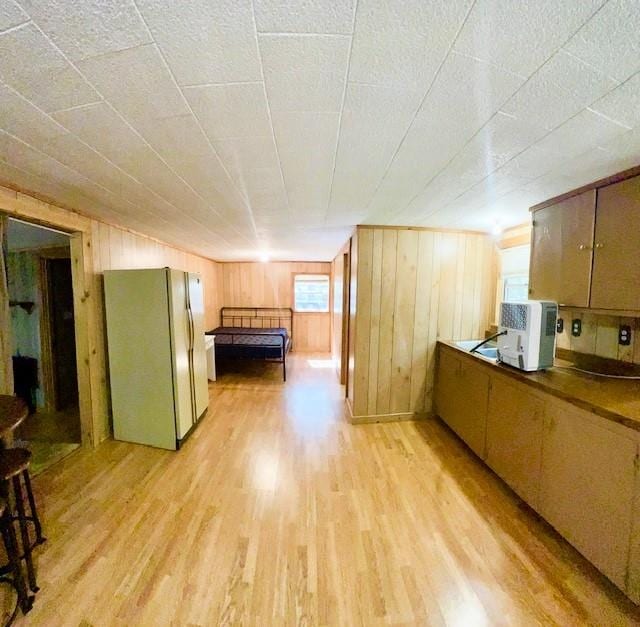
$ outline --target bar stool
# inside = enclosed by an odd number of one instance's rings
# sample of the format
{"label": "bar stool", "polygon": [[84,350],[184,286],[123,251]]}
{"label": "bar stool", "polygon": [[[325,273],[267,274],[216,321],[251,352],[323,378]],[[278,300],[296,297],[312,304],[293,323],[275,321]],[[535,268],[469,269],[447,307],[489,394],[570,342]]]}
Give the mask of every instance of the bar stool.
{"label": "bar stool", "polygon": [[6,502],[4,499],[0,499],[0,532],[2,536],[4,546],[8,559],[8,563],[0,568],[0,582],[8,583],[16,590],[17,598],[15,609],[4,626],[7,627],[12,624],[17,615],[18,609],[22,610],[23,614],[27,614],[32,609],[34,597],[28,593],[22,572],[22,568],[19,548],[13,524],[14,519]]}
{"label": "bar stool", "polygon": [[[29,467],[31,459],[31,452],[22,448],[0,450],[0,494],[7,503],[11,502],[10,493],[13,486],[13,494],[17,515],[11,513],[12,519],[18,521],[22,543],[22,553],[20,557],[25,559],[28,580],[30,589],[34,592],[38,591],[34,566],[32,558],[32,548],[46,541],[42,533],[42,527],[38,516],[29,474]],[[32,544],[30,539],[28,523],[32,523],[35,528],[36,541]],[[26,514],[24,502],[23,480],[29,504],[29,515]]]}

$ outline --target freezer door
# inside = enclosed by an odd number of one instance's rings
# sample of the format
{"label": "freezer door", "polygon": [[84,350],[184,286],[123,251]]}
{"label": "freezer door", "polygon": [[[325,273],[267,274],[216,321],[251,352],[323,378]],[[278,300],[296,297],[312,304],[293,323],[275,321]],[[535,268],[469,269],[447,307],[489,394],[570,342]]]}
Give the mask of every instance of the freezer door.
{"label": "freezer door", "polygon": [[173,367],[176,426],[177,439],[181,440],[193,426],[195,413],[192,392],[192,329],[190,312],[188,306],[188,276],[185,272],[169,269],[170,314],[171,318],[170,326],[173,356]]}
{"label": "freezer door", "polygon": [[169,321],[169,300],[166,271],[162,269],[146,270],[117,270],[104,272],[104,285],[109,367],[114,435],[115,439],[171,449],[175,449],[176,441],[171,343]]}
{"label": "freezer door", "polygon": [[208,389],[207,365],[205,343],[205,324],[204,291],[200,275],[193,273],[189,273],[189,299],[191,311],[193,334],[193,373],[196,417],[196,421],[205,412],[209,405]]}

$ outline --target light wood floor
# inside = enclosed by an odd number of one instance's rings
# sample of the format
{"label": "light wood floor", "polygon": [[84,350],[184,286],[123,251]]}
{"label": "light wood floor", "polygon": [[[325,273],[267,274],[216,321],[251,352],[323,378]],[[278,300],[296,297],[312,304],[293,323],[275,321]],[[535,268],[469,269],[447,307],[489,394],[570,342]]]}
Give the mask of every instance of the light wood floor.
{"label": "light wood floor", "polygon": [[94,452],[78,451],[35,479],[49,542],[37,552],[41,588],[32,614],[18,623],[37,625],[383,625],[613,625],[636,624],[640,616],[635,607],[517,499],[439,421],[351,426],[345,422],[341,391],[323,356],[312,359],[299,355],[292,358],[288,384],[281,384],[279,366],[255,365],[247,377],[228,373],[210,388],[212,410],[182,450],[176,453],[109,441]]}

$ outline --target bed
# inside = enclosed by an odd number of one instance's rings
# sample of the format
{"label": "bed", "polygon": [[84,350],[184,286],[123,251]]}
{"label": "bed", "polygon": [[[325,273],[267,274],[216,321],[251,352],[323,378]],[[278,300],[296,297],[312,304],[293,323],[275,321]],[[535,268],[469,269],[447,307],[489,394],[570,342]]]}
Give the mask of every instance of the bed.
{"label": "bed", "polygon": [[283,381],[286,381],[286,357],[293,345],[293,312],[291,308],[241,307],[221,307],[221,326],[206,332],[206,335],[215,335],[215,351],[216,361],[226,359],[249,359],[264,360],[282,364]]}

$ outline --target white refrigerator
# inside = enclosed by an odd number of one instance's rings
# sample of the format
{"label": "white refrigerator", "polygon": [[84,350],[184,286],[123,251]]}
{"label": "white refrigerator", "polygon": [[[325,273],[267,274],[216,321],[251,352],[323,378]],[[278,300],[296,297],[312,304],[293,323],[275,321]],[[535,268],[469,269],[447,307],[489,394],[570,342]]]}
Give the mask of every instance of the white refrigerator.
{"label": "white refrigerator", "polygon": [[104,286],[109,372],[114,439],[176,450],[208,409],[208,388],[205,343],[203,286],[199,275],[167,268],[132,270],[113,270],[104,272]]}

